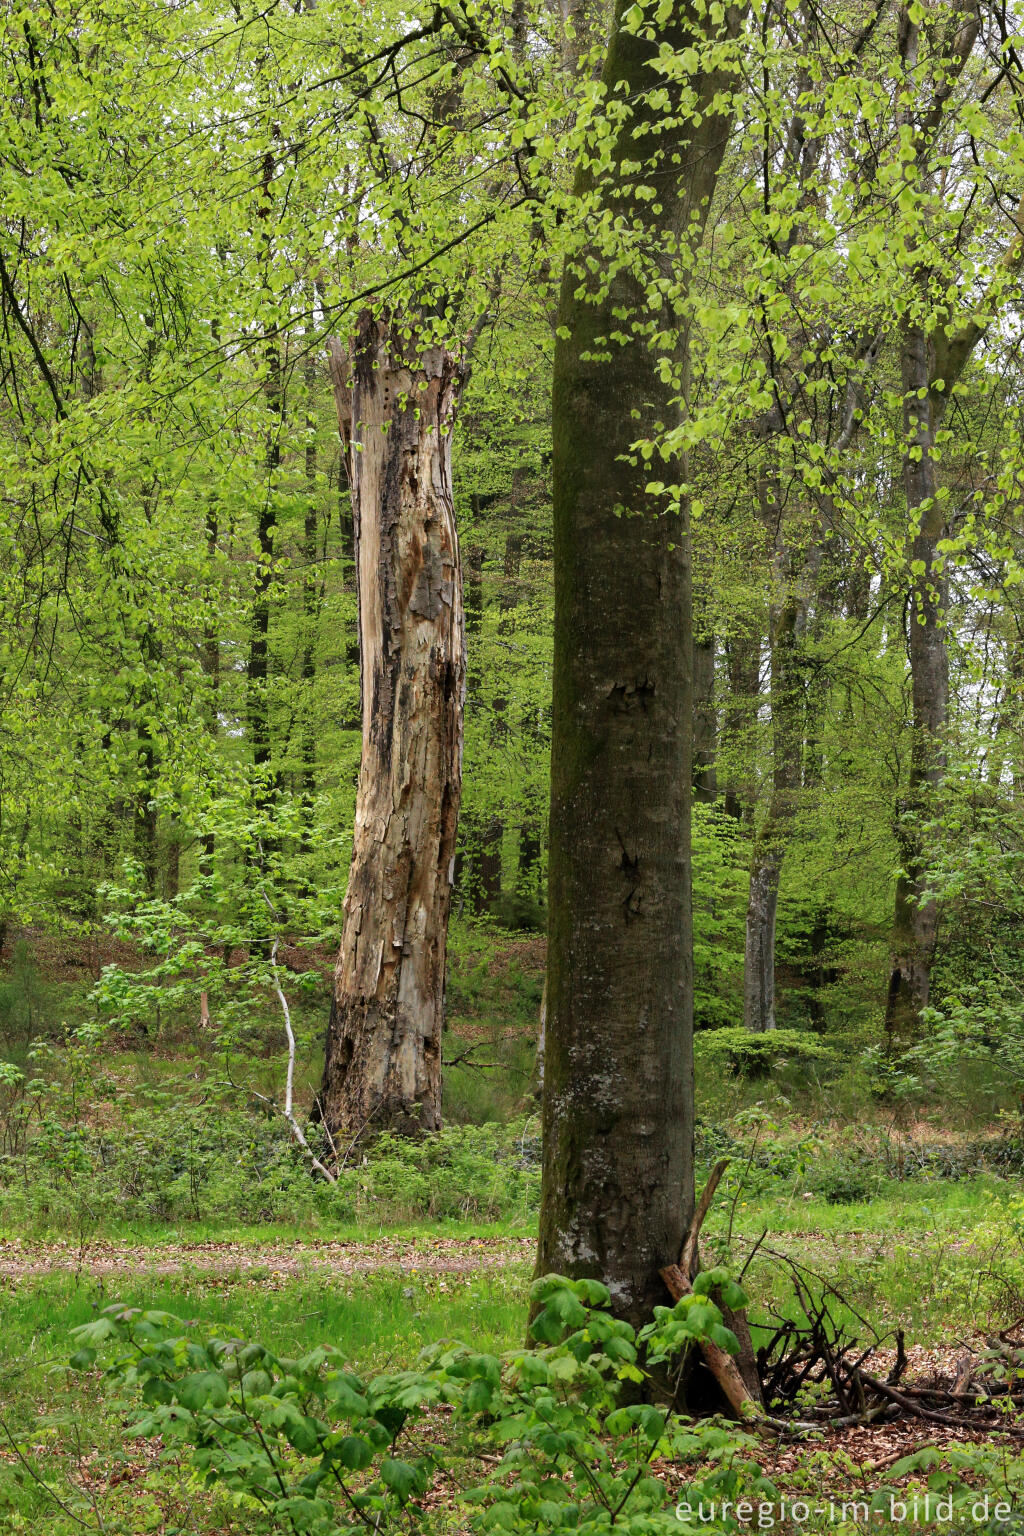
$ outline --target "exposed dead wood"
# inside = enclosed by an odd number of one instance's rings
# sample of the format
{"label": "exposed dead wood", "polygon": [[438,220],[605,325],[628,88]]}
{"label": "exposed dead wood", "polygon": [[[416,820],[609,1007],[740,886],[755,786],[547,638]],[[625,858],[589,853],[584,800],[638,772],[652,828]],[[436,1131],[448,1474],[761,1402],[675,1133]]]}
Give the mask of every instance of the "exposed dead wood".
{"label": "exposed dead wood", "polygon": [[[733,1355],[709,1341],[701,1342],[701,1354],[732,1413],[755,1429],[790,1435],[915,1420],[968,1433],[1003,1433],[1021,1442],[1024,1436],[1024,1321],[985,1340],[983,1349],[958,1356],[953,1374],[904,1383],[909,1360],[903,1330],[882,1334],[844,1299],[833,1283],[779,1252],[771,1256],[787,1267],[802,1317],[776,1313],[772,1321],[756,1324],[765,1339],[755,1355],[746,1311],[733,1313],[713,1294],[741,1347]],[[699,1235],[729,1161],[717,1162],[698,1201],[677,1263],[659,1271],[673,1301],[692,1294],[700,1270]],[[836,1302],[866,1330],[869,1338],[864,1345],[833,1317],[831,1308]],[[870,1366],[886,1349],[888,1366],[885,1377]]]}
{"label": "exposed dead wood", "polygon": [[385,1128],[411,1134],[439,1129],[441,1116],[441,1051],[446,947],[461,783],[465,654],[461,572],[451,480],[451,436],[464,378],[459,362],[440,346],[419,350],[383,317],[363,316],[351,348],[332,347],[332,377],[340,431],[346,450],[355,537],[359,612],[362,744],[351,862],[318,1107],[325,1124],[339,1142]]}
{"label": "exposed dead wood", "polygon": [[[748,1418],[752,1412],[757,1412],[759,1405],[745,1383],[734,1358],[709,1340],[702,1340],[700,1347],[704,1359],[719,1385],[729,1405],[739,1418]],[[692,1292],[692,1285],[688,1277],[680,1266],[670,1265],[662,1269],[660,1273],[675,1301]]]}
{"label": "exposed dead wood", "polygon": [[720,1181],[729,1164],[730,1159],[724,1158],[715,1164],[696,1206],[681,1252],[678,1267],[691,1278],[697,1273],[699,1235],[712,1203]]}
{"label": "exposed dead wood", "polygon": [[[729,1405],[740,1419],[748,1418],[763,1409],[752,1343],[745,1313],[723,1308],[723,1316],[741,1343],[739,1354],[734,1357],[707,1339],[700,1344],[702,1354]],[[729,1160],[725,1158],[716,1163],[698,1201],[682,1247],[678,1264],[666,1266],[659,1272],[674,1301],[692,1292],[692,1280],[699,1271],[699,1238],[701,1229]]]}

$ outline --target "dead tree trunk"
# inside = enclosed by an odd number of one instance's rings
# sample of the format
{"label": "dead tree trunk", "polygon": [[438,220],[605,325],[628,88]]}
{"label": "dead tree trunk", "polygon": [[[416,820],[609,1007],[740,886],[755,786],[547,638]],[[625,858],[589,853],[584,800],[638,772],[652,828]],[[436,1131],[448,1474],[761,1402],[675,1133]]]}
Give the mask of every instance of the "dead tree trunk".
{"label": "dead tree trunk", "polygon": [[455,360],[440,347],[409,356],[382,320],[363,319],[351,355],[337,344],[332,347],[332,374],[342,436],[348,440],[359,601],[362,745],[352,858],[318,1109],[330,1132],[348,1138],[385,1128],[408,1134],[438,1129],[441,1116],[441,1043],[446,945],[461,778],[465,653],[460,560],[451,489],[451,432],[463,380]]}

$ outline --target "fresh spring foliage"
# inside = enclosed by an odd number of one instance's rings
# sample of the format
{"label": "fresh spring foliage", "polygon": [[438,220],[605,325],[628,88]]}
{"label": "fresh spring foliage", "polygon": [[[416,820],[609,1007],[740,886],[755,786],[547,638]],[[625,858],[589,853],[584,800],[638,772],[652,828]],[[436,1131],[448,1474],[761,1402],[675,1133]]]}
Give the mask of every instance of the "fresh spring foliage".
{"label": "fresh spring foliage", "polygon": [[[427,1529],[439,1496],[469,1516],[474,1531],[534,1532],[541,1529],[646,1536],[679,1531],[674,1507],[679,1497],[720,1501],[742,1495],[772,1498],[775,1490],[745,1453],[754,1443],[739,1427],[689,1421],[670,1408],[631,1401],[629,1388],[654,1372],[677,1372],[686,1353],[707,1339],[728,1350],[737,1346],[711,1293],[740,1306],[744,1295],[723,1270],[701,1276],[696,1293],[665,1309],[639,1335],[608,1312],[609,1292],[597,1282],[548,1276],[533,1285],[532,1343],[496,1356],[444,1340],[424,1351],[416,1368],[362,1378],[328,1345],[294,1360],[261,1343],[232,1337],[197,1338],[178,1317],[114,1306],[76,1331],[75,1369],[92,1370],[102,1349],[106,1383],[142,1399],[142,1417],[128,1425],[127,1437],[159,1437],[167,1455],[187,1446],[203,1479],[239,1496],[257,1523],[249,1529],[307,1531],[316,1536],[362,1528],[383,1532]],[[690,1466],[711,1459],[680,1494],[655,1464],[668,1456]]]}

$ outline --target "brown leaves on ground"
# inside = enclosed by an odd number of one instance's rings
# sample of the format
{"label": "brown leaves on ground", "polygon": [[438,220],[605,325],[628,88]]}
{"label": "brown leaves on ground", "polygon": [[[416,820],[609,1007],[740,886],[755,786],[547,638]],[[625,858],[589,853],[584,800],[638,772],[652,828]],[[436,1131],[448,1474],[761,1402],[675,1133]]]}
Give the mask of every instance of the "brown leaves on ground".
{"label": "brown leaves on ground", "polygon": [[258,1244],[224,1241],[181,1242],[152,1245],[130,1245],[94,1239],[81,1246],[73,1242],[0,1239],[0,1281],[59,1273],[100,1277],[115,1274],[171,1276],[201,1272],[223,1277],[243,1277],[255,1271],[287,1278],[340,1277],[389,1270],[410,1275],[465,1275],[530,1263],[535,1250],[535,1238],[495,1237],[408,1239],[391,1235],[369,1242],[298,1239],[290,1243]]}

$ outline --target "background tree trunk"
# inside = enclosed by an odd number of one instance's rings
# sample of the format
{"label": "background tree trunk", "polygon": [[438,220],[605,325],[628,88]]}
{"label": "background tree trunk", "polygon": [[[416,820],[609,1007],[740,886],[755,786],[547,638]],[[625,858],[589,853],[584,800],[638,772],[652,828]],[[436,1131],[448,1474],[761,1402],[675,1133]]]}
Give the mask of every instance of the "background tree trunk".
{"label": "background tree trunk", "polygon": [[885,1026],[888,1039],[913,1035],[929,996],[931,967],[936,947],[939,913],[936,901],[925,899],[925,854],[919,822],[942,777],[946,761],[944,741],[949,702],[949,672],[943,625],[949,590],[937,549],[945,528],[941,507],[936,501],[935,435],[940,411],[932,390],[934,364],[928,339],[920,328],[908,327],[903,346],[904,426],[908,448],[903,467],[908,517],[920,520],[911,542],[911,568],[920,572],[913,581],[909,619],[908,649],[912,699],[912,733],[908,794],[896,827],[902,857],[895,898],[892,965],[887,998]]}
{"label": "background tree trunk", "polygon": [[352,857],[319,1107],[331,1134],[355,1137],[369,1127],[410,1133],[439,1128],[441,1119],[441,1044],[446,943],[460,793],[465,667],[461,574],[451,486],[451,432],[462,383],[454,358],[438,347],[406,360],[384,322],[366,317],[360,326],[351,360],[337,343],[332,348],[332,374],[342,436],[351,440],[350,471],[358,580],[361,658],[362,750]]}
{"label": "background tree trunk", "polygon": [[752,819],[755,798],[750,767],[754,754],[753,739],[760,699],[761,634],[740,632],[732,635],[726,642],[729,688],[728,698],[724,703],[720,743],[726,756],[726,781],[723,804],[726,812],[737,820],[749,823]]}
{"label": "background tree trunk", "polygon": [[791,826],[801,785],[801,757],[803,714],[797,652],[800,628],[806,615],[806,598],[791,592],[774,618],[771,634],[772,778],[768,809],[754,840],[746,920],[744,964],[744,1026],[759,1032],[775,1029],[775,929],[780,879]]}
{"label": "background tree trunk", "polygon": [[713,804],[717,797],[717,711],[715,695],[715,637],[712,633],[704,632],[695,637],[693,673],[694,705],[693,789],[695,800]]}

